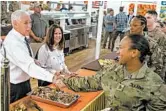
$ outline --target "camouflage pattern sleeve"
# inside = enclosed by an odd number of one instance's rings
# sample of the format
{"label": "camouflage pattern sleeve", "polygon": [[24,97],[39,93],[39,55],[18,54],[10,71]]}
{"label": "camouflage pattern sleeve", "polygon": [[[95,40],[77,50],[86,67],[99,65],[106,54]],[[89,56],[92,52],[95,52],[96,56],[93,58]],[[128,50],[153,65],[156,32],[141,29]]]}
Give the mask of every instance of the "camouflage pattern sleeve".
{"label": "camouflage pattern sleeve", "polygon": [[102,69],[96,73],[96,75],[84,77],[73,77],[66,79],[64,77],[63,82],[66,86],[72,90],[77,91],[95,91],[102,90],[102,82],[101,84],[103,76],[105,76],[107,74],[111,75],[112,74],[111,71],[112,70],[115,68],[116,68],[117,64],[111,64],[113,65],[109,65],[111,66],[103,69]]}
{"label": "camouflage pattern sleeve", "polygon": [[163,65],[162,74],[165,80],[166,83],[166,35],[163,33],[159,35],[162,36],[160,38],[158,42],[158,43],[161,47],[163,58]]}
{"label": "camouflage pattern sleeve", "polygon": [[13,12],[13,7],[11,2],[9,5],[9,11]]}
{"label": "camouflage pattern sleeve", "polygon": [[[163,33],[159,35],[161,36],[158,42],[159,45],[162,46],[162,51],[165,56],[166,56],[166,35]],[[166,62],[165,60],[164,62]]]}
{"label": "camouflage pattern sleeve", "polygon": [[89,91],[93,91],[102,90],[101,83],[101,75],[99,74],[97,74],[93,76],[83,77],[73,77],[66,79],[64,77],[63,82],[69,89],[79,92],[77,91],[86,91],[84,92]]}
{"label": "camouflage pattern sleeve", "polygon": [[165,40],[163,39],[161,39],[161,37],[159,37],[160,39],[157,41],[150,37],[146,37],[150,45],[150,49],[152,53],[151,59],[151,63],[150,65],[149,58],[147,62],[149,67],[153,69],[154,71],[155,72],[160,75],[160,76],[164,81],[165,76],[164,71],[165,64],[164,66],[165,62],[164,64],[165,59],[164,48],[164,42],[161,42]]}
{"label": "camouflage pattern sleeve", "polygon": [[151,92],[151,99],[147,105],[147,110],[150,111],[166,111],[166,92],[165,94],[166,89],[166,85],[164,84],[162,84],[159,88],[159,89],[153,92]]}

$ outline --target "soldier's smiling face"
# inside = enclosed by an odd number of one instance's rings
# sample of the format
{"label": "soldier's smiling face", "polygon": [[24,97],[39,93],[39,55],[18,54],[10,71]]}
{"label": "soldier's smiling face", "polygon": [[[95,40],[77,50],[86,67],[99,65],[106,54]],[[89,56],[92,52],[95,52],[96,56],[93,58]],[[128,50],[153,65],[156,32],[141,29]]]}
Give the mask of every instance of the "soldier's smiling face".
{"label": "soldier's smiling face", "polygon": [[121,40],[119,50],[119,62],[121,65],[125,65],[129,62],[131,62],[129,61],[133,59],[132,55],[133,57],[133,50],[131,50],[131,47],[130,49],[132,42],[131,44],[131,40],[126,36]]}

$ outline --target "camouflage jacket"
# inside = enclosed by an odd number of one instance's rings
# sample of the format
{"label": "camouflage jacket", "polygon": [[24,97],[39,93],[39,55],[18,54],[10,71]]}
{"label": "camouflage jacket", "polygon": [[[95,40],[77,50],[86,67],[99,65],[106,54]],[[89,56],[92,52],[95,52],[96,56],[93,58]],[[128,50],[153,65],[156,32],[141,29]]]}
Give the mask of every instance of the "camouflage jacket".
{"label": "camouflage jacket", "polygon": [[2,1],[1,4],[1,21],[5,19],[7,19],[7,2],[6,1]]}
{"label": "camouflage jacket", "polygon": [[20,9],[19,4],[17,1],[12,1],[9,5],[9,11],[14,12],[15,12],[15,11]]}
{"label": "camouflage jacket", "polygon": [[[151,47],[151,52],[153,53],[152,56],[152,65],[148,67],[150,67],[153,68],[155,72],[159,74],[162,78],[163,79],[165,79],[166,77],[166,35],[158,29],[156,27],[153,31],[149,32],[148,31],[148,36],[149,40],[148,38]],[[150,42],[151,41],[156,41],[154,42]]]}
{"label": "camouflage jacket", "polygon": [[162,79],[155,73],[145,65],[143,65],[141,69],[139,71],[132,74],[128,74],[124,67],[117,64],[115,64],[104,70],[99,71],[96,75],[87,77],[73,77],[66,79],[62,81],[71,89],[75,91],[94,91],[101,90],[103,89],[105,93],[106,107],[108,107],[114,109],[113,111],[145,111],[145,109],[148,111],[166,111],[166,96],[164,88],[166,89],[166,86],[164,86]]}
{"label": "camouflage jacket", "polygon": [[[148,41],[150,46],[150,50],[152,53],[151,60],[148,59],[150,58],[146,59],[146,61],[148,65],[148,67],[152,68],[154,72],[155,72],[160,75],[160,76],[164,81],[166,77],[166,73],[165,75],[166,71],[166,36],[165,38],[162,32],[161,32],[157,29],[155,29],[154,32],[144,32],[144,34]],[[127,35],[131,32],[127,31],[125,35]]]}

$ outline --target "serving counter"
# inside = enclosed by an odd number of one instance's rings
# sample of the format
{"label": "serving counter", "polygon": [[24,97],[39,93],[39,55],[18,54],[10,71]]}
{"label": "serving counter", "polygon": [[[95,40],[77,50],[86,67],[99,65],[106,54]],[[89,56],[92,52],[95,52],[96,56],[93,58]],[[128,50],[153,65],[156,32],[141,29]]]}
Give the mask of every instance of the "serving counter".
{"label": "serving counter", "polygon": [[98,61],[100,59],[109,59],[116,60],[118,56],[118,53],[114,51],[115,52],[112,52],[102,57],[87,64],[81,67],[82,69],[86,69],[94,71],[98,71],[102,68],[101,67]]}
{"label": "serving counter", "polygon": [[[44,103],[36,101],[35,101],[43,110],[44,111],[95,111],[103,109],[105,106],[104,96],[104,92],[103,91],[91,92],[75,92],[71,90],[70,91],[67,87],[63,86],[65,87],[61,87],[61,90],[75,94],[79,94],[80,96],[80,97],[77,102],[72,105],[71,106],[67,108],[63,108],[52,105],[51,105]],[[89,76],[94,75],[97,73],[94,71],[84,69],[80,69],[79,71],[78,69],[79,76]],[[20,102],[31,97],[28,96],[26,97],[25,97],[11,104],[10,103],[10,107],[11,107],[19,102]],[[54,87],[53,83],[51,86],[52,87]]]}

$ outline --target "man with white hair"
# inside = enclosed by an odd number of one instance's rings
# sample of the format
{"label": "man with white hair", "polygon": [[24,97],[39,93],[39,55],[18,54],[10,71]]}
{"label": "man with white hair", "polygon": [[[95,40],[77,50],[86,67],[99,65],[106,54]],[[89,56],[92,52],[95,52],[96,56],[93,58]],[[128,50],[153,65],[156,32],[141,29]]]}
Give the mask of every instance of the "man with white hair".
{"label": "man with white hair", "polygon": [[[7,58],[9,59],[10,63],[10,88],[11,88],[10,101],[11,103],[25,96],[30,90],[31,92],[30,83],[30,77],[32,77],[54,83],[58,78],[59,77],[59,73],[58,71],[55,75],[49,72],[37,65],[32,57],[33,56],[32,51],[27,41],[27,38],[25,37],[29,36],[29,34],[31,30],[31,20],[29,14],[24,11],[20,10],[16,10],[18,11],[13,12],[11,16],[11,19],[13,28],[8,34],[5,39],[3,43],[3,47],[5,47],[6,51]],[[3,48],[1,48],[1,52],[3,55]]]}

